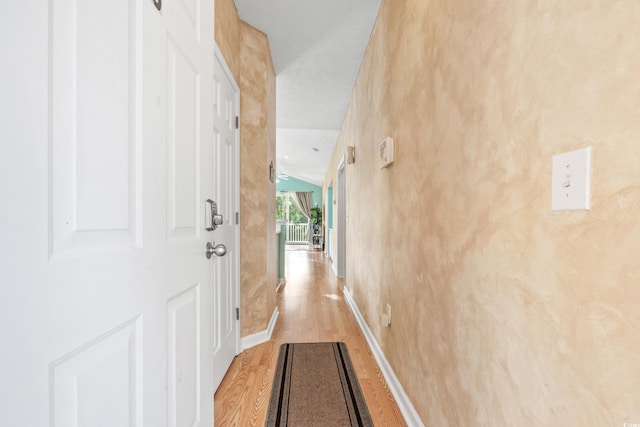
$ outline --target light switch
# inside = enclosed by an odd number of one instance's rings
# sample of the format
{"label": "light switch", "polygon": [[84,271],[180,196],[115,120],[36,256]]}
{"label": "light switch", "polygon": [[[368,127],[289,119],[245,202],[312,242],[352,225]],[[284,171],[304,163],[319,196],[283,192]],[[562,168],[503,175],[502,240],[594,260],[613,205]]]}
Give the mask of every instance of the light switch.
{"label": "light switch", "polygon": [[585,148],[553,156],[552,161],[552,211],[573,210],[590,210],[591,151],[591,147]]}

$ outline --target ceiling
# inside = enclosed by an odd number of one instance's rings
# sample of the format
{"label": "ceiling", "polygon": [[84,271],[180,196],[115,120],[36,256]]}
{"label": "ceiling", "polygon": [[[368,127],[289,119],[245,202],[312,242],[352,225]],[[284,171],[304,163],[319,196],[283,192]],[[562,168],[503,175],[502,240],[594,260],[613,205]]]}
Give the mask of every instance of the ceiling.
{"label": "ceiling", "polygon": [[322,185],[350,97],[380,4],[380,0],[234,0],[241,19],[267,34],[276,74],[276,161],[279,177],[291,176],[318,185]]}

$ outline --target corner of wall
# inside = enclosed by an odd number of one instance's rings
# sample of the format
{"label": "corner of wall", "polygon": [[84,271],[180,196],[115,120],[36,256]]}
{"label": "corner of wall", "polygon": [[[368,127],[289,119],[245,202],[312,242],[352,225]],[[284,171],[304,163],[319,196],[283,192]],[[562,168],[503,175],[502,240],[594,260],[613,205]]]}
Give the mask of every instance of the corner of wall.
{"label": "corner of wall", "polygon": [[240,88],[241,98],[240,132],[241,138],[240,154],[241,206],[241,262],[241,335],[246,337],[261,333],[268,325],[276,306],[275,290],[277,282],[277,247],[274,243],[275,235],[275,183],[270,181],[268,172],[270,162],[275,163],[275,74],[268,42],[266,35],[240,19],[233,0],[215,0],[215,40]]}
{"label": "corner of wall", "polygon": [[276,308],[277,261],[277,246],[275,242],[275,181],[270,180],[270,165],[275,164],[275,74],[271,65],[271,56],[265,34],[240,20],[241,47],[240,52],[241,123],[241,213],[241,309],[243,321],[240,334],[247,336],[261,331],[267,326],[272,312]]}

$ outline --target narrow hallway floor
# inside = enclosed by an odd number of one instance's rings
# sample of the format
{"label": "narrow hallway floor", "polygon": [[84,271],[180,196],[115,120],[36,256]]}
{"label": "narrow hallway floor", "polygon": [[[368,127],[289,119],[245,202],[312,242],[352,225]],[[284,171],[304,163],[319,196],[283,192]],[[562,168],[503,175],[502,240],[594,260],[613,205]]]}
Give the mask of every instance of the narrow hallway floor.
{"label": "narrow hallway floor", "polygon": [[330,266],[330,261],[319,251],[286,251],[286,273],[287,283],[278,290],[277,300],[279,317],[270,341],[246,350],[236,357],[215,395],[215,423],[216,427],[247,426],[264,426],[279,346],[286,342],[311,342],[342,341],[346,343],[375,426],[406,426],[400,411],[355,319],[343,297],[341,280],[335,278]]}

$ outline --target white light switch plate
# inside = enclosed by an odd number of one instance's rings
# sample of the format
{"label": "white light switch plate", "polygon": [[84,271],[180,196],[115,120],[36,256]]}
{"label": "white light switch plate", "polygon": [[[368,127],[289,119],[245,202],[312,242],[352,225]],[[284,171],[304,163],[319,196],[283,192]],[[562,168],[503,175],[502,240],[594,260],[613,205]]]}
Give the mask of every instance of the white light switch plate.
{"label": "white light switch plate", "polygon": [[576,150],[562,154],[553,156],[552,163],[552,211],[573,210],[590,210],[591,162],[591,147],[587,147],[582,149]]}

